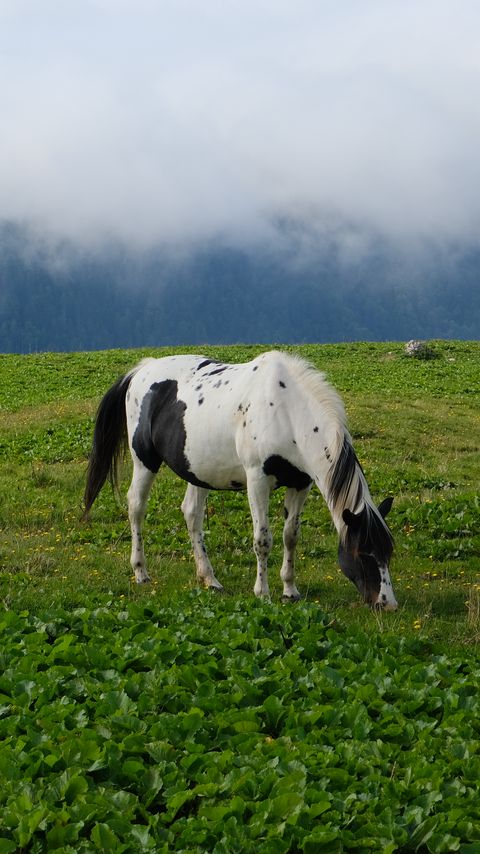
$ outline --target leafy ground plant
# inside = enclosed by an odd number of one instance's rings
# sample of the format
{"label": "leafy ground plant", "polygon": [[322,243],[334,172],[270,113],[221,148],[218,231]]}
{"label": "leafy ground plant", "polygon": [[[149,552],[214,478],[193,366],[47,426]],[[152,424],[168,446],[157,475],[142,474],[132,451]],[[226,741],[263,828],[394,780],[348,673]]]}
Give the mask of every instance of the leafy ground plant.
{"label": "leafy ground plant", "polygon": [[0,851],[108,851],[269,852],[414,851],[471,853],[480,851],[479,662],[473,651],[450,657],[420,636],[410,640],[385,632],[373,644],[368,634],[335,622],[308,602],[292,608],[187,592],[167,606],[134,604],[121,608],[109,601],[70,612],[57,608],[35,615],[9,613],[2,619],[0,697]]}

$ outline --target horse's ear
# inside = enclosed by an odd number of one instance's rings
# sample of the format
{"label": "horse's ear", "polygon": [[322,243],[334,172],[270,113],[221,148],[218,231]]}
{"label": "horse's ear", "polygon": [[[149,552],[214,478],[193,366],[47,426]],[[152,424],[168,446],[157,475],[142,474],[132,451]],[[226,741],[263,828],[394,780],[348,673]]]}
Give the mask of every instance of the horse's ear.
{"label": "horse's ear", "polygon": [[393,497],[389,497],[384,499],[378,507],[378,510],[381,516],[385,519],[391,509],[393,502]]}
{"label": "horse's ear", "polygon": [[353,530],[358,530],[360,526],[360,516],[353,513],[348,509],[344,509],[342,516],[343,520],[347,526]]}

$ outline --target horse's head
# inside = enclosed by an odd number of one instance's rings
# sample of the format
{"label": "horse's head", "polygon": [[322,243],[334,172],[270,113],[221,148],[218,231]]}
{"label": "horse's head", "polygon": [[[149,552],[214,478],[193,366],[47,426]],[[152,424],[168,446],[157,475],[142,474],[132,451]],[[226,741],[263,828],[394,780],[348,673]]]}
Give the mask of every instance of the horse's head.
{"label": "horse's head", "polygon": [[366,506],[358,513],[353,513],[347,509],[343,511],[343,520],[346,526],[346,536],[340,540],[338,552],[339,564],[344,574],[354,583],[366,602],[372,606],[386,610],[395,610],[397,605],[389,573],[389,563],[393,549],[393,538],[384,520],[392,505],[393,499],[387,498],[380,504],[377,514],[373,508]]}

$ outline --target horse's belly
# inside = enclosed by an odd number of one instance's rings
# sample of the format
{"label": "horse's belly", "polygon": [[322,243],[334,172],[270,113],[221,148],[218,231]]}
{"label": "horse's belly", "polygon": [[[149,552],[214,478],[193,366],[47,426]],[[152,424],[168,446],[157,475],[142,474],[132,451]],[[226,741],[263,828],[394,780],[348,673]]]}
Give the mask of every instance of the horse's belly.
{"label": "horse's belly", "polygon": [[196,485],[202,485],[206,488],[217,490],[242,490],[246,488],[246,482],[245,471],[242,469],[232,469],[224,471],[214,471],[207,468],[209,467],[202,467],[197,471],[192,467],[189,473],[185,479]]}
{"label": "horse's belly", "polygon": [[195,482],[194,478],[213,489],[224,490],[234,490],[246,488],[246,477],[245,470],[238,457],[233,439],[220,431],[214,430],[204,434],[203,440],[199,441],[188,437],[185,446],[185,456],[188,461],[188,468],[194,477],[190,478],[190,482]]}

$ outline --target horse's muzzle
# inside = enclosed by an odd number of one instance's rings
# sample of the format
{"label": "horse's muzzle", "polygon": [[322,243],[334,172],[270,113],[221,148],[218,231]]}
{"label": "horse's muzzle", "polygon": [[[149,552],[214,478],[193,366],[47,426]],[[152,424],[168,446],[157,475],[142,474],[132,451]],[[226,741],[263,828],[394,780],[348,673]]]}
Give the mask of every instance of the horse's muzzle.
{"label": "horse's muzzle", "polygon": [[398,603],[392,591],[390,596],[386,598],[385,594],[382,595],[378,595],[377,599],[371,603],[372,608],[376,610],[383,611],[396,611],[398,607]]}

